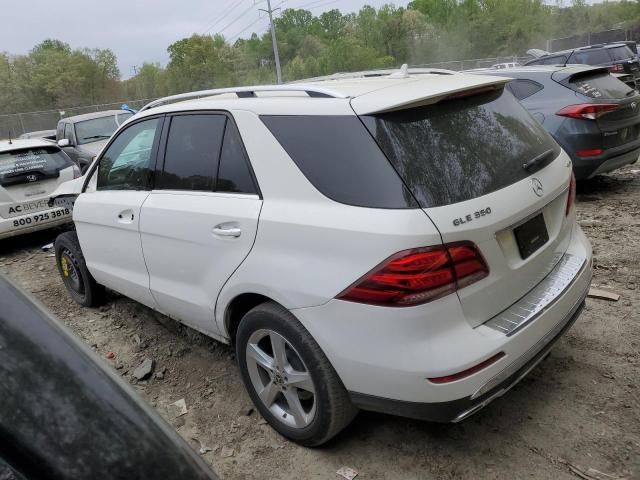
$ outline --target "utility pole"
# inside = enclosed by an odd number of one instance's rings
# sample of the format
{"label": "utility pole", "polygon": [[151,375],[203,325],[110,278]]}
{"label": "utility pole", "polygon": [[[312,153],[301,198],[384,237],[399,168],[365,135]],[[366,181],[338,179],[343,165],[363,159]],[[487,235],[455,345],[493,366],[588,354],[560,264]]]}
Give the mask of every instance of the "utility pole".
{"label": "utility pole", "polygon": [[271,7],[271,1],[267,0],[268,8],[267,10],[263,9],[259,10],[264,11],[269,14],[272,42],[276,67],[277,83],[282,85],[282,78],[281,69],[276,36],[275,27],[272,14],[275,11],[279,10],[279,8],[273,9]]}

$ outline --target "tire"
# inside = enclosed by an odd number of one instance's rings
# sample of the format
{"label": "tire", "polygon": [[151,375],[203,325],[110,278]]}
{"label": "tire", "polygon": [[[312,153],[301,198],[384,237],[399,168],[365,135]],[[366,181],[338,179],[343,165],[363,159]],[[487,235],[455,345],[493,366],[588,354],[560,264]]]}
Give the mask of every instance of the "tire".
{"label": "tire", "polygon": [[64,284],[73,300],[79,304],[86,307],[96,307],[102,304],[104,300],[104,288],[96,282],[87,269],[77,236],[76,231],[69,231],[61,234],[56,238],[54,246],[57,267]]}
{"label": "tire", "polygon": [[[243,381],[253,402],[265,420],[283,436],[303,446],[311,447],[323,444],[336,435],[350,423],[358,411],[351,403],[349,395],[329,361],[311,335],[289,311],[272,301],[256,306],[245,315],[239,325],[236,338],[236,351]],[[278,363],[273,342],[280,344],[284,340],[285,361]],[[254,360],[256,347],[263,353],[267,353],[271,363],[264,356],[259,358],[273,368],[269,369]],[[296,409],[298,416],[293,415],[290,400],[294,394],[298,399],[297,404],[303,408],[302,412]],[[268,400],[262,401],[259,392]],[[293,386],[294,382],[302,388]],[[285,367],[279,367],[284,362]]]}

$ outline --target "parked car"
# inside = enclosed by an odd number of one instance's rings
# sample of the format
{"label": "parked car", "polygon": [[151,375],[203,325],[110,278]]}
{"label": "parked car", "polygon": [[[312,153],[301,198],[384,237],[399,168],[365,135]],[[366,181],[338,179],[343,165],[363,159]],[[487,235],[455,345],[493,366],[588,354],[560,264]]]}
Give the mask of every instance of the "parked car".
{"label": "parked car", "polygon": [[56,130],[42,130],[40,131],[27,132],[19,136],[19,139],[37,139],[41,138],[49,140],[56,140]]}
{"label": "parked car", "polygon": [[14,140],[10,142],[0,142],[0,239],[16,235],[58,226],[71,221],[71,204],[60,203],[55,207],[49,207],[49,196],[61,183],[80,177],[81,171],[55,143],[42,139],[32,140]]}
{"label": "parked car", "polygon": [[606,69],[580,66],[537,66],[511,69],[507,72],[488,69],[473,72],[514,78],[506,87],[534,116],[563,148],[572,159],[577,180],[587,179],[637,161],[640,155],[640,94],[612,76]]}
{"label": "parked car", "polygon": [[217,477],[175,431],[138,397],[128,385],[81,342],[68,333],[60,321],[52,316],[39,304],[0,275],[0,397],[0,478],[14,478],[22,480],[51,479],[67,480],[108,478],[121,479],[144,479],[175,478],[213,480]]}
{"label": "parked car", "polygon": [[611,73],[631,75],[628,78],[628,85],[632,88],[638,88],[640,80],[640,62],[632,50],[625,43],[618,43],[614,44],[600,44],[583,47],[550,53],[533,59],[525,63],[525,66],[540,65],[554,65],[583,64],[595,66],[606,66]]}
{"label": "parked car", "polygon": [[97,155],[116,129],[134,114],[124,110],[109,110],[70,117],[60,120],[57,125],[56,134],[57,143],[81,169],[84,172],[93,159]]}
{"label": "parked car", "polygon": [[115,134],[84,176],[59,188],[56,198],[77,195],[73,215],[76,231],[64,233],[54,242],[58,269],[72,299],[85,306],[97,305],[106,286],[235,347],[240,371],[248,393],[263,417],[282,435],[307,447],[324,443],[346,426],[360,408],[434,421],[462,421],[510,389],[539,362],[579,315],[591,280],[591,246],[575,220],[575,188],[570,159],[504,87],[506,78],[457,74],[410,75],[406,67],[390,76],[206,91],[165,98],[149,104]]}
{"label": "parked car", "polygon": [[515,62],[508,62],[504,63],[501,63],[495,64],[490,67],[493,69],[508,69],[515,68],[521,66],[519,63]]}

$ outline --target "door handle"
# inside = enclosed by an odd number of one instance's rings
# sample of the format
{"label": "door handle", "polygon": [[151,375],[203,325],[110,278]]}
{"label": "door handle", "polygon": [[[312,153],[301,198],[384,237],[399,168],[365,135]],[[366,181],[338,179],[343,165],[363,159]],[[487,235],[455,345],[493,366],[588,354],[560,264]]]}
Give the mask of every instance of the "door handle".
{"label": "door handle", "polygon": [[134,220],[134,214],[132,210],[126,210],[119,213],[118,214],[118,222],[121,223],[132,223]]}
{"label": "door handle", "polygon": [[241,229],[237,227],[227,226],[223,224],[215,226],[212,230],[213,234],[223,237],[232,237],[236,238],[241,236]]}

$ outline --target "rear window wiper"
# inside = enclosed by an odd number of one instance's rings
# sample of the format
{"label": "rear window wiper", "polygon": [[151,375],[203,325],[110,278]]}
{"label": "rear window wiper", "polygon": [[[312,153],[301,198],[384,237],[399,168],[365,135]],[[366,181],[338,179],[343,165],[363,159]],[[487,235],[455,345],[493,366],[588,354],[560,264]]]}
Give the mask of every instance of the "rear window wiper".
{"label": "rear window wiper", "polygon": [[545,162],[549,157],[549,156],[554,154],[554,149],[550,149],[531,159],[523,164],[523,168],[528,171],[537,166]]}
{"label": "rear window wiper", "polygon": [[85,137],[82,139],[83,141],[87,140],[98,139],[110,138],[110,135],[95,135],[93,136]]}

